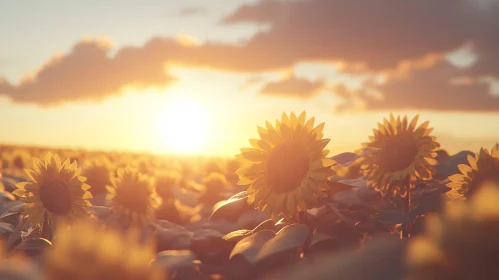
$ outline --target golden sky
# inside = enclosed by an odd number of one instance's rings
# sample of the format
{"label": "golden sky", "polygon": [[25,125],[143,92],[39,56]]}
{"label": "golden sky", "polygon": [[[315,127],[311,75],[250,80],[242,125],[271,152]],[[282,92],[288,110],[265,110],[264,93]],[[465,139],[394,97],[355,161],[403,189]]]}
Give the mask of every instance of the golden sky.
{"label": "golden sky", "polygon": [[247,144],[247,139],[257,136],[256,126],[279,118],[282,112],[305,112],[325,124],[325,135],[332,139],[329,148],[335,153],[355,150],[364,142],[374,126],[391,112],[398,114],[421,115],[421,120],[430,120],[443,147],[453,152],[464,149],[477,150],[482,146],[489,148],[499,139],[499,63],[499,3],[486,0],[427,0],[415,1],[383,0],[341,0],[185,1],[20,1],[0,2],[0,143],[71,147],[112,150],[129,150],[184,154],[231,155]]}

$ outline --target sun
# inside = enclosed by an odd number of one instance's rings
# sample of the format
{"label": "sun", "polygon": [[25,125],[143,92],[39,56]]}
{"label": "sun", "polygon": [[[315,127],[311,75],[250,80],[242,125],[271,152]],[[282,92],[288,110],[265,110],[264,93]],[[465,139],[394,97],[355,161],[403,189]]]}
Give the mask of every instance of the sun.
{"label": "sun", "polygon": [[194,100],[183,99],[170,101],[165,107],[158,117],[157,129],[163,141],[162,145],[169,153],[182,154],[192,154],[199,153],[206,143],[208,128],[208,115],[205,109],[201,104]]}

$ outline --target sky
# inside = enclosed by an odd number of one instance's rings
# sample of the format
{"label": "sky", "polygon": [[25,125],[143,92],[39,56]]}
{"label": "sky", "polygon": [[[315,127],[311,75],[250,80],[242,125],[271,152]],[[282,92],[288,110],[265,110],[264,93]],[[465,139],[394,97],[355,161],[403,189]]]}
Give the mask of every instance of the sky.
{"label": "sky", "polygon": [[143,151],[171,154],[233,155],[248,144],[247,139],[257,137],[257,126],[279,118],[283,112],[306,112],[318,122],[325,122],[325,136],[331,139],[329,146],[333,154],[357,150],[365,142],[375,126],[391,113],[412,116],[419,114],[421,120],[429,120],[440,143],[451,153],[466,149],[476,151],[482,147],[491,148],[499,139],[499,0],[275,0],[105,1],[33,1],[0,1],[0,143],[89,149]]}

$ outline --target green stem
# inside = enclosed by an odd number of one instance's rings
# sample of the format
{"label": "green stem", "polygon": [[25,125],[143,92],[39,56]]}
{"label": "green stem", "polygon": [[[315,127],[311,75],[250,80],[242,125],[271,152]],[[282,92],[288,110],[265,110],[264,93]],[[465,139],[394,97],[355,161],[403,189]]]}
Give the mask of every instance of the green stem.
{"label": "green stem", "polygon": [[308,225],[307,213],[302,211],[300,211],[299,214],[298,218],[298,222],[302,224]]}
{"label": "green stem", "polygon": [[53,237],[53,233],[52,226],[49,222],[48,216],[49,215],[45,214],[44,221],[42,225],[41,232],[41,238],[48,239],[46,240],[52,241]]}
{"label": "green stem", "polygon": [[[403,210],[407,217],[409,216],[409,213],[411,209],[411,184],[412,183],[408,182],[405,184],[407,191],[407,192],[406,196],[404,200]],[[403,225],[402,223],[402,228],[400,236],[401,239],[406,239],[410,237],[409,230],[409,221],[406,221]]]}

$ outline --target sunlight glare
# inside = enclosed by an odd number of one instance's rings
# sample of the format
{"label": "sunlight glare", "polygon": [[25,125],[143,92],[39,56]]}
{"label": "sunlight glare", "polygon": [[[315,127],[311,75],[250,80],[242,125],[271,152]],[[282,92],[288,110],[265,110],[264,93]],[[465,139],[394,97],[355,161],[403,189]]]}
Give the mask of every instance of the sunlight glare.
{"label": "sunlight glare", "polygon": [[194,100],[173,100],[168,103],[158,118],[158,131],[163,139],[165,148],[168,153],[181,154],[192,154],[200,152],[206,144],[208,129],[208,115],[202,106]]}

